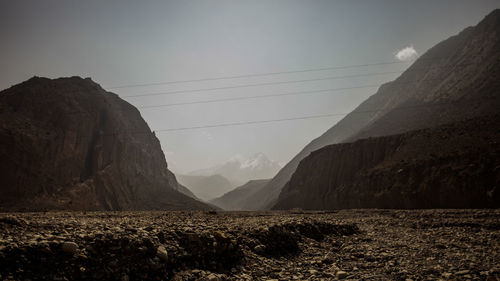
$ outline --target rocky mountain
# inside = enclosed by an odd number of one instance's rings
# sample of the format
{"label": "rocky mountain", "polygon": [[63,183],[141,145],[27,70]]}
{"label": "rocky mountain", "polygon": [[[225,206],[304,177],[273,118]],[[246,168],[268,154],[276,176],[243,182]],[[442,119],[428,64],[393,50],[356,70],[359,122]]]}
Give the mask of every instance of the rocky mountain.
{"label": "rocky mountain", "polygon": [[225,210],[252,210],[251,208],[256,202],[248,202],[247,198],[251,197],[253,193],[257,192],[259,190],[269,182],[269,179],[264,179],[262,180],[252,180],[243,185],[238,187],[233,190],[228,192],[221,196],[210,201],[213,204]]}
{"label": "rocky mountain", "polygon": [[221,175],[201,176],[181,175],[177,175],[178,181],[184,186],[198,198],[202,200],[208,201],[222,195],[227,192],[233,189],[234,185],[227,179]]}
{"label": "rocky mountain", "polygon": [[284,187],[274,208],[279,209],[301,208],[306,209],[382,208],[500,208],[500,115],[489,117],[481,117],[428,129],[418,130],[396,135],[362,139],[355,142],[330,145],[313,152],[301,162],[290,180]]}
{"label": "rocky mountain", "polygon": [[476,26],[467,28],[458,34],[447,39],[430,49],[418,59],[397,79],[380,87],[377,92],[361,104],[353,111],[322,135],[311,142],[285,166],[278,173],[266,186],[254,194],[248,201],[256,202],[252,209],[270,208],[277,199],[283,186],[288,182],[302,159],[314,151],[327,145],[358,140],[362,138],[402,133],[408,131],[430,127],[484,115],[497,113],[500,106],[498,95],[500,85],[500,10],[495,10],[487,16]]}
{"label": "rocky mountain", "polygon": [[199,170],[191,172],[190,175],[204,176],[217,175],[222,175],[230,181],[237,184],[235,186],[248,182],[250,180],[271,178],[280,170],[281,166],[277,162],[270,160],[264,153],[257,153],[247,158],[239,156],[232,159],[222,164],[206,169]]}
{"label": "rocky mountain", "polygon": [[195,199],[198,199],[188,188],[184,186],[180,183],[178,183],[176,190],[183,194]]}
{"label": "rocky mountain", "polygon": [[137,109],[114,94],[106,91],[88,78],[84,79],[77,77],[53,79],[35,77],[27,81],[0,92],[0,170],[2,181],[0,188],[0,209],[5,210],[43,210],[47,209],[82,210],[131,210],[154,209],[176,210],[183,209],[211,209],[211,207],[177,191],[179,187],[174,175],[169,171],[159,141],[143,119]]}

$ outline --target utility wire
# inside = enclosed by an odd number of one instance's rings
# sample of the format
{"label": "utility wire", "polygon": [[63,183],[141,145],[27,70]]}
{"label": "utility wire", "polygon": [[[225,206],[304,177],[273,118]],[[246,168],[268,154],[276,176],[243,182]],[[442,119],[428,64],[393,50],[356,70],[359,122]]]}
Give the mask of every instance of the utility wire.
{"label": "utility wire", "polygon": [[[274,97],[289,96],[309,94],[323,93],[334,92],[353,89],[372,88],[381,86],[388,83],[392,85],[408,84],[413,83],[440,80],[440,78],[436,78],[432,79],[423,79],[411,81],[399,82],[395,82],[395,81],[378,84],[372,84],[349,87],[334,88],[315,90],[273,94],[261,95],[225,98],[206,100],[188,102],[170,103],[166,104],[152,105],[138,106],[128,109],[131,110],[137,110],[137,108],[141,109],[156,108],[187,105],[198,104],[214,103],[230,101],[246,100],[264,98]],[[64,112],[64,114],[87,114],[96,111],[74,111],[72,112]],[[436,67],[424,68],[428,70],[447,67],[451,66],[442,66]],[[452,67],[456,67],[470,65],[475,63],[467,63],[469,64],[452,65]],[[412,71],[417,70],[421,70],[419,69],[412,69]],[[78,90],[77,92],[81,92],[84,90]],[[375,74],[381,74],[380,72]],[[362,74],[365,75],[370,75],[368,74]],[[408,72],[409,70],[404,71]]]}
{"label": "utility wire", "polygon": [[[200,129],[222,127],[236,126],[268,123],[289,121],[321,118],[337,116],[344,116],[349,114],[353,114],[374,113],[388,110],[385,108],[380,108],[375,110],[353,111],[346,113],[337,113],[325,114],[302,116],[286,118],[278,119],[272,119],[252,121],[235,122],[227,123],[223,123],[208,125],[185,127],[163,129],[153,130],[152,132],[163,132],[179,131]],[[403,110],[415,108],[425,108],[435,106],[439,106],[464,102],[465,101],[455,101],[451,102],[445,102],[430,104],[407,106],[403,106],[391,109],[389,110]],[[151,132],[137,131],[123,131],[118,133],[101,134],[101,136],[114,136],[120,134],[147,134],[151,133]],[[482,98],[485,99],[496,99],[496,96],[491,98]]]}
{"label": "utility wire", "polygon": [[373,85],[368,85],[352,87],[336,88],[325,89],[319,90],[306,91],[294,92],[278,94],[272,94],[262,95],[248,96],[231,98],[227,98],[207,100],[188,102],[173,103],[156,105],[137,106],[137,108],[143,109],[154,108],[169,107],[173,106],[190,105],[197,104],[216,103],[230,101],[234,101],[254,99],[275,97],[288,96],[309,94],[334,92],[339,91],[353,89],[371,88],[380,86],[383,84],[375,84]]}
{"label": "utility wire", "polygon": [[[400,64],[409,63],[406,61],[390,61],[386,62],[371,63],[361,64],[356,64],[339,66],[335,66],[319,68],[314,68],[298,70],[271,72],[262,73],[246,74],[230,76],[215,77],[192,79],[159,82],[136,84],[119,85],[106,88],[110,89],[114,89],[127,88],[137,87],[152,86],[174,84],[194,82],[210,81],[241,78],[254,77],[268,76],[284,74],[300,73],[321,71],[330,70],[334,70],[374,66],[391,65],[396,64]],[[418,61],[438,60],[450,58],[451,57],[439,57],[435,58],[419,58]]]}
{"label": "utility wire", "polygon": [[[379,87],[388,83],[382,83],[380,84],[372,84],[357,86],[349,87],[333,88],[307,91],[303,91],[284,93],[275,94],[259,95],[217,99],[197,101],[188,102],[184,102],[164,104],[154,105],[138,106],[128,109],[131,110],[141,109],[158,108],[176,106],[199,104],[214,103],[224,102],[229,101],[234,101],[255,99],[275,97],[288,96],[311,94],[325,93],[332,92],[337,92],[345,90],[355,89],[372,88]],[[431,79],[423,79],[410,81],[400,82],[390,82],[390,85],[400,85],[431,81],[442,80],[439,78],[435,78]],[[65,112],[65,114],[86,114],[97,111],[75,111],[73,112]]]}
{"label": "utility wire", "polygon": [[[212,125],[196,126],[189,127],[171,128],[167,129],[153,130],[156,132],[164,132],[177,131],[188,130],[209,128],[222,127],[235,126],[244,125],[257,124],[277,122],[289,121],[298,120],[312,119],[329,117],[338,116],[344,116],[350,114],[374,113],[379,112],[386,110],[387,109],[375,109],[377,110],[353,111],[346,113],[337,113],[314,115],[304,116],[287,118],[279,119],[274,119],[254,121],[239,122],[216,124]],[[447,103],[440,103],[429,105],[422,105],[408,106],[395,108],[392,110],[398,110],[414,108],[434,106],[446,104],[456,103],[458,102],[449,102]]]}
{"label": "utility wire", "polygon": [[[198,101],[173,103],[154,105],[138,106],[135,108],[143,109],[156,108],[176,106],[189,105],[197,104],[216,103],[230,101],[234,101],[254,99],[276,97],[289,96],[311,94],[323,93],[336,92],[346,90],[356,89],[371,88],[379,87],[387,83],[383,83],[381,84],[372,84],[359,86],[336,88],[322,89],[320,90],[302,91],[285,93],[249,96],[230,98],[215,99]],[[424,79],[412,81],[400,82],[392,82],[391,85],[409,84],[412,83],[430,81],[439,80],[441,79]]]}
{"label": "utility wire", "polygon": [[198,89],[180,90],[165,92],[161,92],[138,94],[122,96],[120,97],[124,98],[133,98],[147,96],[151,96],[168,95],[184,93],[201,92],[207,91],[220,90],[261,86],[288,84],[307,82],[316,81],[331,80],[351,78],[362,77],[376,76],[383,75],[396,74],[400,74],[405,72],[436,69],[452,67],[458,67],[470,65],[476,63],[470,63],[466,64],[462,64],[447,66],[430,67],[416,68],[409,70],[401,71],[379,72],[368,73],[362,74],[358,74],[339,76],[331,76],[327,77],[296,80],[281,81],[273,82],[259,83],[239,85],[219,87],[208,88]]}
{"label": "utility wire", "polygon": [[335,76],[318,78],[297,80],[293,80],[274,82],[259,83],[230,86],[219,87],[198,89],[182,90],[172,91],[167,92],[149,93],[123,96],[120,97],[124,98],[139,97],[148,96],[169,95],[183,93],[199,92],[208,91],[229,89],[240,88],[254,87],[259,86],[276,85],[298,83],[314,81],[331,80],[348,78],[361,77],[383,75],[394,74],[398,74],[404,71],[393,71],[391,72],[386,72],[372,73],[351,75],[341,76]]}
{"label": "utility wire", "polygon": [[276,75],[283,74],[301,73],[308,72],[322,71],[327,70],[342,69],[346,69],[360,67],[376,66],[396,64],[409,63],[405,61],[393,61],[391,62],[385,62],[366,64],[351,65],[330,67],[309,69],[288,71],[274,72],[261,73],[253,74],[248,74],[231,76],[217,77],[208,78],[192,79],[172,81],[149,83],[138,84],[118,85],[120,86],[106,87],[109,89],[113,89],[128,88],[137,87],[152,86],[174,84],[194,82],[209,81],[219,80],[240,78],[255,77]]}

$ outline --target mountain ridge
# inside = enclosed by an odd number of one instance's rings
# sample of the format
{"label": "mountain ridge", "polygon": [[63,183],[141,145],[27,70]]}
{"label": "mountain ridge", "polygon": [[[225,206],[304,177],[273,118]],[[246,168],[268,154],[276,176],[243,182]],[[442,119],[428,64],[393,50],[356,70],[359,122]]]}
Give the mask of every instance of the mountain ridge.
{"label": "mountain ridge", "polygon": [[[288,181],[301,161],[312,152],[324,146],[337,143],[350,142],[363,138],[393,134],[440,125],[482,115],[495,113],[500,106],[499,102],[494,96],[494,90],[500,88],[498,76],[499,70],[500,9],[488,14],[477,26],[469,27],[432,47],[418,59],[398,78],[381,86],[376,93],[363,102],[353,111],[319,137],[310,142],[289,162],[277,174],[267,185],[250,197],[248,201],[256,202],[253,209],[268,209],[275,203],[283,187]],[[456,106],[444,106],[430,111],[425,105],[445,101],[455,102]],[[487,101],[476,99],[478,96],[492,99]],[[397,107],[414,107],[407,110],[398,110]],[[410,81],[422,81],[408,83]]]}
{"label": "mountain ridge", "polygon": [[3,183],[0,189],[0,208],[7,210],[137,210],[163,209],[168,210],[193,209],[213,209],[212,207],[193,199],[177,191],[178,185],[174,175],[170,172],[159,142],[136,108],[113,93],[107,92],[89,78],[72,77],[53,79],[35,77],[0,92],[0,138],[2,142],[0,149],[0,170],[2,174]]}
{"label": "mountain ridge", "polygon": [[260,152],[261,153],[256,153],[248,157],[237,156],[221,164],[205,169],[198,170],[188,173],[188,175],[195,176],[205,176],[216,175],[218,174],[226,178],[237,186],[252,180],[269,178],[275,175],[281,167],[277,162],[269,159],[265,154]]}
{"label": "mountain ridge", "polygon": [[211,203],[225,210],[251,210],[251,204],[244,199],[248,198],[252,194],[259,190],[269,182],[269,179],[260,179],[258,180],[251,180],[243,185],[239,186],[217,198],[210,200],[210,204]]}
{"label": "mountain ridge", "polygon": [[399,209],[444,208],[500,208],[500,177],[498,177],[500,164],[500,115],[479,117],[436,127],[412,131],[400,134],[361,139],[353,142],[329,145],[315,151],[301,161],[295,173],[282,191],[278,200],[273,209],[290,209],[294,208],[309,209],[383,208]]}
{"label": "mountain ridge", "polygon": [[198,176],[177,174],[176,177],[179,182],[184,186],[193,194],[198,198],[207,202],[233,189],[234,187],[233,183],[232,183],[222,175]]}

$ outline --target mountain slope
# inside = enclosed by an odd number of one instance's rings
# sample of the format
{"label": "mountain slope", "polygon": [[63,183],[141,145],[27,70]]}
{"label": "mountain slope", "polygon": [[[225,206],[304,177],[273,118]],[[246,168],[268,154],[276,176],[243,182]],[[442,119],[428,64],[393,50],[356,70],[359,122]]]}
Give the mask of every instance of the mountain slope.
{"label": "mountain slope", "polygon": [[264,180],[252,180],[243,185],[238,187],[231,191],[226,193],[223,195],[210,201],[210,202],[219,207],[225,210],[253,210],[250,208],[253,204],[248,205],[248,202],[245,200],[249,197],[254,193],[259,190],[270,181],[267,179]]}
{"label": "mountain slope", "polygon": [[220,175],[204,176],[178,175],[177,176],[178,181],[183,185],[197,197],[203,200],[208,201],[222,195],[227,192],[233,189],[235,187],[226,178]]}
{"label": "mountain slope", "polygon": [[0,208],[7,210],[33,210],[56,209],[85,210],[192,209],[212,209],[207,205],[193,199],[175,190],[178,184],[173,174],[168,170],[166,161],[158,140],[141,116],[137,109],[114,94],[106,91],[89,79],[83,79],[78,77],[51,79],[35,77],[27,81],[0,92],[0,168],[2,179],[0,190]]}
{"label": "mountain slope", "polygon": [[378,208],[500,208],[500,116],[476,118],[429,129],[418,130],[396,135],[362,139],[352,143],[334,144],[315,151],[302,160],[292,178],[284,187],[274,208],[279,209],[301,208],[306,209]]}
{"label": "mountain slope", "polygon": [[278,197],[282,188],[291,177],[302,159],[314,151],[327,145],[349,141],[372,136],[381,136],[434,126],[498,112],[500,105],[497,94],[500,84],[500,10],[495,10],[476,26],[467,28],[459,34],[439,43],[424,54],[396,80],[380,87],[376,93],[361,104],[333,127],[310,143],[286,165],[279,172],[267,185],[247,200],[255,202],[254,209],[269,208]]}
{"label": "mountain slope", "polygon": [[198,199],[190,190],[181,184],[179,183],[177,186],[176,190],[183,194],[195,199]]}
{"label": "mountain slope", "polygon": [[277,173],[281,167],[277,162],[270,160],[264,153],[257,153],[248,158],[236,157],[222,164],[206,169],[199,170],[191,172],[190,175],[203,176],[218,175],[222,175],[230,181],[239,185],[247,182],[251,180],[269,178],[273,177]]}

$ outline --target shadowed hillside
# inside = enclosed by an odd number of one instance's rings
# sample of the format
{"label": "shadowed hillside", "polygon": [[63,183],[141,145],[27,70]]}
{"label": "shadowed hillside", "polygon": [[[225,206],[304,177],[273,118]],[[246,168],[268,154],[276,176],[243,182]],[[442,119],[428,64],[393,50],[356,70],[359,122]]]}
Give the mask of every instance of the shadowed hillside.
{"label": "shadowed hillside", "polygon": [[106,91],[90,80],[77,77],[54,79],[40,78],[36,77],[0,92],[0,164],[2,183],[0,190],[0,208],[8,210],[33,210],[56,209],[87,210],[190,209],[210,209],[210,207],[177,191],[180,188],[173,174],[168,170],[166,160],[157,138],[150,130],[137,109],[114,94]]}
{"label": "shadowed hillside", "polygon": [[250,181],[243,185],[238,187],[231,191],[224,194],[224,195],[209,201],[225,210],[251,210],[251,208],[255,203],[247,200],[250,196],[259,190],[269,182],[269,179],[265,179],[261,180],[254,180]]}
{"label": "shadowed hillside", "polygon": [[301,161],[296,171],[281,193],[275,209],[301,208],[306,209],[383,208],[500,208],[500,120],[499,116],[477,118],[429,129],[418,130],[397,135],[363,139],[355,142],[331,145],[314,152]]}

